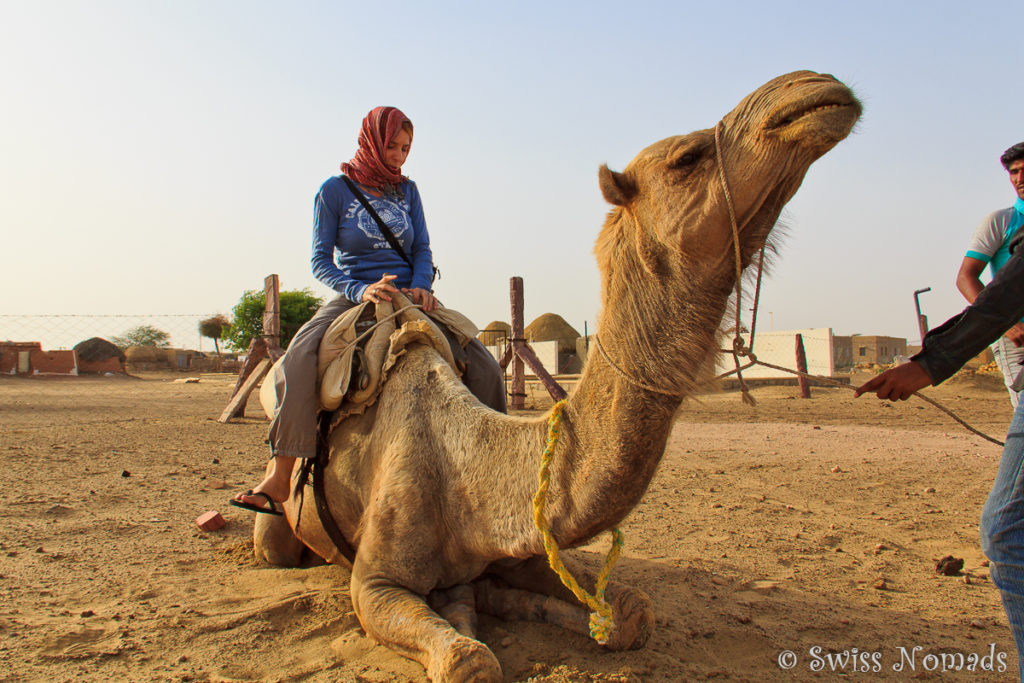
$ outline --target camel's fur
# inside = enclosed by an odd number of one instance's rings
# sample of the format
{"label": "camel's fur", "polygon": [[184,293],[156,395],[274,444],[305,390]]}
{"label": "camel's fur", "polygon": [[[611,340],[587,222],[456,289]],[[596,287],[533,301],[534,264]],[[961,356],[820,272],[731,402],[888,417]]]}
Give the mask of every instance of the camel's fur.
{"label": "camel's fur", "polygon": [[[546,566],[541,538],[533,523],[531,502],[546,434],[546,419],[505,416],[481,406],[434,351],[418,347],[397,366],[374,409],[346,421],[332,436],[326,491],[339,526],[358,552],[352,569],[351,594],[355,611],[369,635],[423,664],[433,680],[501,680],[500,665],[487,647],[473,638],[475,609],[510,616],[548,620],[585,633],[587,614]],[[604,197],[614,205],[597,240],[596,253],[602,276],[601,342],[613,360],[637,381],[679,393],[674,397],[645,390],[625,379],[595,352],[565,408],[560,443],[555,451],[546,513],[561,547],[577,546],[619,523],[640,501],[661,459],[677,408],[717,349],[715,335],[736,278],[731,226],[715,154],[714,128],[663,140],[642,151],[620,174],[603,167],[598,175]],[[722,120],[721,151],[740,229],[743,266],[764,243],[784,204],[794,194],[810,164],[848,134],[861,111],[851,92],[830,76],[800,71],[774,79],[752,93]],[[654,624],[649,601],[642,592],[612,583],[607,594],[615,609],[616,629],[608,648],[641,647]],[[311,495],[306,496],[296,536],[328,561],[344,562],[318,523]],[[286,543],[284,522],[259,521],[256,550],[270,556],[268,546]],[[287,519],[294,527],[299,514],[297,497],[286,503]],[[593,588],[593,577],[579,571],[582,585]],[[294,546],[276,556],[297,558]]]}

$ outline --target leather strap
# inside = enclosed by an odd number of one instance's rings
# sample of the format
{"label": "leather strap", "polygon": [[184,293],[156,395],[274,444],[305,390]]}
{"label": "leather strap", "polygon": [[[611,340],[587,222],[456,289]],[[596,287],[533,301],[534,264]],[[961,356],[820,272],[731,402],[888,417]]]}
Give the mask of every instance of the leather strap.
{"label": "leather strap", "polygon": [[353,182],[348,177],[343,175],[343,179],[350,190],[377,223],[389,245],[398,253],[411,269],[414,269],[413,263],[387,225],[381,218],[363,194],[358,190]]}
{"label": "leather strap", "polygon": [[348,560],[350,564],[354,564],[356,554],[355,550],[343,534],[331,512],[325,492],[325,472],[329,459],[329,449],[328,438],[331,420],[331,413],[325,412],[319,416],[317,447],[315,460],[312,467],[312,475],[315,506],[321,524],[331,540],[342,555]]}

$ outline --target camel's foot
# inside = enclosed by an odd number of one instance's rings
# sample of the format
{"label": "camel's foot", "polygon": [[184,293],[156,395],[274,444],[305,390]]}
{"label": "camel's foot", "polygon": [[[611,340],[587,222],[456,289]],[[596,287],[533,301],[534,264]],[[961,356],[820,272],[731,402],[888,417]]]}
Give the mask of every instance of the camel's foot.
{"label": "camel's foot", "polygon": [[[572,602],[552,596],[521,589],[505,587],[492,580],[485,579],[475,583],[477,607],[482,611],[507,620],[525,620],[549,623],[589,637],[589,610],[572,596]],[[653,630],[654,616],[649,597],[641,591],[618,583],[609,583],[606,589],[605,598],[612,606],[614,623],[608,642],[603,646],[613,650],[637,649],[643,646]]]}
{"label": "camel's foot", "polygon": [[487,646],[477,640],[462,635],[452,641],[445,651],[438,656],[432,658],[433,662],[428,670],[428,675],[432,681],[439,683],[499,683],[503,680],[501,668],[497,659]]}
{"label": "camel's foot", "polygon": [[292,529],[285,517],[262,514],[257,514],[254,526],[253,538],[254,544],[254,554],[257,559],[275,566],[286,567],[294,567],[300,565],[304,545],[294,534]]}
{"label": "camel's foot", "polygon": [[644,591],[611,581],[606,589],[605,598],[612,605],[614,626],[605,647],[612,650],[638,649],[645,645],[654,628],[655,620],[651,600]]}

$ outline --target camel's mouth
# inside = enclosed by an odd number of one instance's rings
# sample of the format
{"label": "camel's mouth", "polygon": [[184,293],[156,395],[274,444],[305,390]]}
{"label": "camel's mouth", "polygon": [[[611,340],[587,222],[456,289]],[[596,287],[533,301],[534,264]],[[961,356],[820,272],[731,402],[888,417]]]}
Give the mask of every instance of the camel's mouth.
{"label": "camel's mouth", "polygon": [[822,93],[809,102],[805,99],[781,107],[769,116],[765,125],[766,131],[779,132],[799,124],[822,124],[829,127],[834,126],[848,130],[860,115],[862,107],[846,87],[837,83],[835,88],[829,88],[830,92]]}

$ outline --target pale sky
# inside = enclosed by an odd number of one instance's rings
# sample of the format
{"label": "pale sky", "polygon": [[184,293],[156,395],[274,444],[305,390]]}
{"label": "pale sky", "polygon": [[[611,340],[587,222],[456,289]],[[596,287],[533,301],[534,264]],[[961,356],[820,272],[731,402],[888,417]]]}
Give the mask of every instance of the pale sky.
{"label": "pale sky", "polygon": [[444,274],[435,287],[441,299],[483,325],[494,319],[508,320],[508,278],[524,276],[527,322],[547,311],[557,312],[581,331],[597,319],[599,282],[591,248],[608,209],[597,188],[598,165],[621,169],[642,147],[664,137],[711,126],[745,94],[776,75],[803,68],[832,73],[855,89],[866,108],[855,134],[814,165],[784,215],[788,234],[778,263],[763,286],[759,330],[832,327],[837,334],[883,334],[918,339],[912,291],[931,286],[921,303],[933,327],[964,307],[953,280],[977,223],[1016,198],[997,156],[1024,137],[1024,94],[1015,73],[1024,2],[534,2],[264,2],[0,0],[0,223],[4,268],[0,269],[0,315],[228,313],[245,289],[260,289],[265,275],[278,272],[283,289],[311,288],[322,297],[331,293],[310,275],[312,201],[320,184],[354,154],[360,121],[374,105],[398,105],[413,121],[417,131],[405,171],[421,188],[436,262]]}

